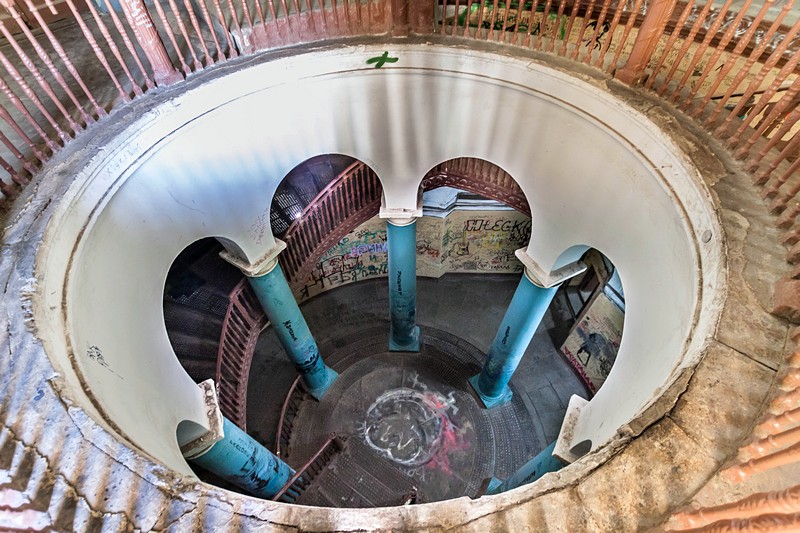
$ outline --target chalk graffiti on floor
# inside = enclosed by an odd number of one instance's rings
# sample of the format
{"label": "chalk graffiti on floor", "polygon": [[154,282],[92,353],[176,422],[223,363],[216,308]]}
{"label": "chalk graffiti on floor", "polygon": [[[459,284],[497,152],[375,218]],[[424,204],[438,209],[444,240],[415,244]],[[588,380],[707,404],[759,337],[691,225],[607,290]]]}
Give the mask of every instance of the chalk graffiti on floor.
{"label": "chalk graffiti on floor", "polygon": [[397,464],[405,474],[424,481],[427,472],[437,470],[445,474],[452,474],[450,459],[453,453],[469,450],[470,444],[465,437],[467,429],[471,429],[473,425],[469,424],[464,428],[459,428],[452,418],[459,412],[454,390],[445,395],[432,389],[419,379],[417,372],[408,376],[412,387],[402,387],[390,390],[380,395],[368,409],[364,422],[358,424],[357,430],[367,445],[380,455]]}

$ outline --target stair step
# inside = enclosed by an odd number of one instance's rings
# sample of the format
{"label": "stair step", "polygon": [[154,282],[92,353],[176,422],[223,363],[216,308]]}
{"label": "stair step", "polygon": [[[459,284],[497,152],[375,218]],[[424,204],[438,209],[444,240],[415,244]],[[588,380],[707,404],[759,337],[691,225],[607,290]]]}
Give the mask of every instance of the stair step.
{"label": "stair step", "polygon": [[204,312],[222,317],[224,317],[227,311],[229,303],[228,296],[229,292],[221,293],[216,293],[212,291],[210,286],[204,286],[196,290],[190,294],[184,294],[173,297],[165,296],[165,301],[170,301],[192,308],[198,309]]}
{"label": "stair step", "polygon": [[410,493],[415,487],[414,481],[392,465],[389,461],[377,455],[356,437],[351,437],[346,447],[297,499],[297,503],[303,505],[329,505],[335,507],[376,507],[400,505],[406,494]]}
{"label": "stair step", "polygon": [[222,250],[222,246],[209,250],[192,263],[189,270],[206,281],[205,289],[216,294],[227,296],[230,292],[243,278],[241,271],[220,257],[218,253]]}
{"label": "stair step", "polygon": [[182,360],[181,363],[183,367],[192,379],[198,383],[207,379],[213,379],[216,374],[216,362],[212,361],[204,361]]}
{"label": "stair step", "polygon": [[206,361],[216,361],[219,349],[219,341],[200,338],[178,332],[169,332],[169,338],[175,352],[179,360]]}
{"label": "stair step", "polygon": [[186,335],[190,335],[207,340],[219,341],[222,329],[224,318],[216,314],[207,312],[208,311],[169,300],[164,300],[164,314],[166,329],[172,333],[178,333]]}

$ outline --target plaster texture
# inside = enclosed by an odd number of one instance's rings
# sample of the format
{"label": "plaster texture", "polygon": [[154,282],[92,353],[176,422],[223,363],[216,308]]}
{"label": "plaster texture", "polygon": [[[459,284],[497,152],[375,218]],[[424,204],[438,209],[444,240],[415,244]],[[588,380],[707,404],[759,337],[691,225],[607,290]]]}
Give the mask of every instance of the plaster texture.
{"label": "plaster texture", "polygon": [[[425,173],[439,162],[465,155],[491,160],[515,176],[530,202],[534,232],[526,252],[544,274],[574,263],[588,246],[599,249],[616,264],[625,287],[628,315],[616,364],[603,388],[579,414],[571,443],[590,441],[594,450],[614,439],[620,427],[647,407],[683,368],[695,363],[715,321],[722,294],[719,241],[697,244],[695,233],[720,233],[708,197],[691,164],[647,118],[588,83],[539,64],[486,56],[482,52],[398,45],[392,48],[402,59],[397,68],[373,69],[364,62],[377,47],[342,48],[263,62],[195,87],[150,112],[146,131],[129,129],[124,156],[98,157],[79,175],[49,227],[40,259],[48,264],[39,277],[46,306],[65,307],[60,317],[69,337],[52,336],[52,354],[105,419],[113,421],[127,438],[174,469],[188,473],[173,436],[180,421],[193,422],[197,432],[207,425],[198,393],[173,356],[159,312],[126,313],[124,309],[158,309],[167,269],[182,248],[201,237],[220,236],[231,252],[254,265],[277,246],[267,223],[270,199],[282,177],[308,156],[341,152],[366,162],[382,180],[386,209],[412,211],[417,208],[418,188]],[[501,128],[486,128],[505,107],[518,110]],[[456,112],[477,95],[488,104],[468,114]],[[303,101],[303,106],[259,105],[266,101]],[[178,434],[178,445],[197,436]],[[157,129],[168,130],[155,140],[149,137]]]}
{"label": "plaster texture", "polygon": [[[499,530],[523,522],[532,530],[641,530],[652,526],[690,498],[718,469],[732,442],[689,437],[692,426],[728,423],[729,417],[707,420],[705,410],[684,408],[675,419],[665,417],[688,384],[698,394],[727,369],[709,364],[692,371],[713,333],[737,355],[764,365],[755,377],[766,380],[780,364],[788,326],[764,311],[765,292],[782,274],[766,210],[745,177],[715,144],[659,103],[601,77],[578,72],[579,80],[531,55],[510,57],[484,50],[392,44],[404,61],[387,72],[361,72],[363,58],[387,48],[381,45],[357,45],[291,58],[266,53],[210,70],[178,88],[160,90],[116,111],[112,121],[77,140],[53,159],[12,213],[3,240],[0,273],[5,288],[0,315],[0,348],[4,353],[2,456],[34,464],[30,469],[11,466],[10,490],[65,528],[207,529],[216,526],[252,528],[269,524],[274,530],[445,529]],[[370,164],[384,181],[389,207],[413,207],[419,178],[438,161],[464,155],[494,160],[518,179],[532,205],[535,236],[527,253],[549,269],[568,263],[585,246],[596,246],[619,267],[628,300],[629,323],[615,370],[619,381],[602,389],[631,392],[623,398],[610,394],[594,405],[581,430],[596,437],[594,452],[534,484],[496,496],[393,509],[351,510],[299,509],[231,494],[199,483],[188,474],[177,449],[175,428],[182,419],[204,424],[201,397],[170,356],[161,313],[143,314],[119,328],[124,310],[160,300],[167,267],[184,245],[209,234],[229,239],[249,261],[275,245],[257,223],[283,173],[308,156],[328,152],[348,152]],[[352,122],[343,123],[317,109],[268,108],[268,118],[281,142],[270,143],[253,112],[257,101],[277,101],[300,90],[294,79],[309,83],[299,93],[311,100],[324,91],[330,62],[334,57],[343,81],[335,94],[352,100]],[[471,124],[425,124],[423,112],[408,122],[409,110],[431,105],[432,95],[440,95],[434,106],[475,109]],[[596,235],[597,210],[568,222],[556,212],[569,206],[568,200],[584,207],[615,206],[617,215]],[[215,132],[238,112],[249,113],[239,138],[221,139]],[[737,397],[751,389],[748,406],[758,403],[760,393],[744,380],[731,380],[724,390]],[[534,89],[543,106],[527,112],[522,102],[531,96],[531,84],[557,93],[563,106]],[[496,129],[499,104],[521,110],[516,121]],[[214,164],[174,156],[200,146]],[[731,216],[717,224],[716,210],[747,215],[746,224],[730,225]],[[245,92],[250,83],[263,89],[222,109],[206,112]],[[91,357],[75,361],[88,347],[100,346],[108,368]],[[471,83],[480,83],[486,106],[472,106]],[[228,217],[231,207],[222,200],[235,189],[240,217]],[[571,132],[567,137],[531,124],[561,124]],[[327,124],[316,131],[281,129],[289,124]],[[706,231],[713,232],[709,246],[696,248],[693,240]],[[356,137],[370,141],[352,151],[331,142],[354,142]],[[628,386],[631,376],[650,384],[646,392]],[[385,92],[389,100],[369,99],[368,87]],[[201,128],[200,111],[216,125],[213,132]],[[244,149],[247,140],[258,140],[260,155]],[[341,109],[341,101],[326,102],[327,114]],[[511,147],[523,145],[531,159],[521,158]],[[591,164],[594,149],[609,167]],[[647,358],[673,355],[652,368]],[[453,144],[426,144],[427,135]],[[213,230],[203,224],[212,220],[227,222]],[[333,124],[353,135],[333,136]],[[594,144],[569,143],[575,138],[593,138]],[[552,159],[573,149],[581,156]],[[263,94],[264,78],[276,91]],[[606,419],[603,404],[616,406]],[[737,277],[725,282],[726,266]],[[224,144],[235,139],[240,151]],[[680,146],[683,156],[666,151]]]}

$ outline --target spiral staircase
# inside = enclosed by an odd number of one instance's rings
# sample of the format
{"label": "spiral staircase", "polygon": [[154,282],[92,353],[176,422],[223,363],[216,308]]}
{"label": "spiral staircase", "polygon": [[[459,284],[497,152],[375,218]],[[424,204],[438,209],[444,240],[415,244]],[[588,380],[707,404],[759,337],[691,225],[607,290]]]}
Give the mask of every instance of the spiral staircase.
{"label": "spiral staircase", "polygon": [[[499,2],[440,3],[379,1],[318,3],[202,2],[181,7],[172,2],[122,2],[121,11],[67,0],[51,6],[4,2],[2,62],[3,176],[0,181],[5,220],[2,268],[5,287],[2,344],[4,371],[0,524],[11,529],[148,530],[232,527],[314,530],[405,529],[513,530],[517,528],[615,531],[652,529],[724,531],[751,528],[779,531],[800,527],[797,480],[800,366],[791,329],[800,320],[799,273],[790,266],[800,260],[798,239],[800,122],[797,36],[800,27],[793,2],[688,2],[538,1],[516,7]],[[323,47],[394,48],[407,43],[522,57],[531,62],[549,62],[654,117],[703,172],[724,227],[728,286],[734,287],[722,310],[716,339],[696,365],[681,372],[652,406],[620,431],[623,438],[526,490],[494,497],[346,514],[319,509],[300,515],[290,507],[235,495],[167,467],[150,452],[134,446],[116,423],[76,399],[63,362],[52,363],[45,353],[51,346],[36,337],[54,328],[41,320],[45,301],[35,280],[49,258],[35,259],[46,222],[67,192],[63,182],[72,162],[113,140],[116,128],[161,103],[243,67]],[[187,260],[189,274],[167,286],[162,311],[173,348],[192,379],[215,378],[221,412],[244,428],[247,378],[254,345],[266,322],[239,271],[219,261],[216,240]],[[302,283],[320,254],[380,209],[382,185],[373,168],[359,161],[323,187],[283,236],[289,247],[280,260],[292,283]],[[423,177],[422,188],[452,185],[528,210],[526,196],[509,174],[470,157],[458,157],[436,166]],[[136,158],[141,146],[116,142],[106,150]],[[393,68],[390,54],[375,54],[368,67]],[[663,471],[668,489],[651,479]]]}

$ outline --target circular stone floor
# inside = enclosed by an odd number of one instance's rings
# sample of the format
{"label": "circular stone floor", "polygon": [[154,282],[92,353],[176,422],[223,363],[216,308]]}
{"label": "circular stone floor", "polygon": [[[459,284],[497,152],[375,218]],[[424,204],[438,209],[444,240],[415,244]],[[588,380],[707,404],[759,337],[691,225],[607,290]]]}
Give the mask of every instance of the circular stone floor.
{"label": "circular stone floor", "polygon": [[290,465],[303,465],[323,444],[331,432],[347,437],[347,450],[327,475],[319,478],[314,496],[306,504],[351,507],[402,504],[403,494],[414,488],[424,502],[476,495],[484,479],[491,477],[506,478],[539,451],[532,449],[533,422],[519,394],[507,405],[490,410],[484,408],[466,380],[479,372],[485,354],[465,341],[438,329],[423,327],[420,353],[389,352],[386,327],[363,330],[352,337],[353,341],[328,354],[326,360],[341,375],[319,403],[305,395],[294,420],[287,457]]}

